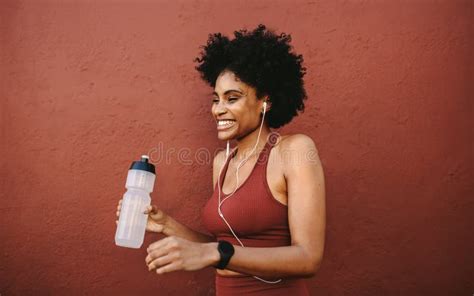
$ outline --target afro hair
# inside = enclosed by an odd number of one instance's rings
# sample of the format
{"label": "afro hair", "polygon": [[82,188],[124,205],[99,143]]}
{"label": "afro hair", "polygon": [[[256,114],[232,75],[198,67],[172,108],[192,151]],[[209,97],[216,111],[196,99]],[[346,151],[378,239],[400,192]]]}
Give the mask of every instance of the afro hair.
{"label": "afro hair", "polygon": [[271,108],[267,114],[268,118],[268,123],[271,128],[278,128],[290,122],[294,117],[298,115],[298,111],[304,111],[304,101],[307,97],[304,87],[303,77],[307,70],[302,66],[303,57],[292,52],[291,35],[283,33],[278,35],[261,24],[251,32],[244,29],[234,32],[235,38],[231,40],[220,33],[210,34],[206,45],[202,46],[203,50],[195,60],[198,64],[196,68],[202,77],[211,87],[215,87],[216,80],[223,71],[231,71],[243,82],[255,88],[258,99],[267,94],[271,103]]}

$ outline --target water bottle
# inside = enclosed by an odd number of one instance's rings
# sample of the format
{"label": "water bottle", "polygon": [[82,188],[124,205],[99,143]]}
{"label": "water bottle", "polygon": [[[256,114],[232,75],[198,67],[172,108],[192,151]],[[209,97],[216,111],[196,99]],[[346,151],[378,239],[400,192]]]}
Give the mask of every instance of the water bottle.
{"label": "water bottle", "polygon": [[153,190],[155,179],[155,166],[149,162],[149,157],[146,155],[142,155],[141,160],[133,162],[128,172],[126,183],[127,190],[123,197],[120,215],[115,236],[115,242],[117,246],[132,248],[140,248],[143,243],[148,216],[144,212],[151,201],[150,194]]}

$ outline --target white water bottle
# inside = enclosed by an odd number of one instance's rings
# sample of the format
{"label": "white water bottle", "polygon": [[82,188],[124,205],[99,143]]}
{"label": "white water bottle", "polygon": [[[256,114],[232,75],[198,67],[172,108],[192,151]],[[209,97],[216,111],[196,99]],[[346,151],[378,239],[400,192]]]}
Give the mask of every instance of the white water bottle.
{"label": "white water bottle", "polygon": [[143,243],[148,216],[144,212],[151,201],[150,194],[153,190],[155,178],[155,166],[149,162],[149,157],[146,155],[142,155],[141,160],[133,162],[128,172],[126,183],[127,190],[123,197],[120,215],[115,236],[115,242],[117,246],[132,248],[140,248]]}

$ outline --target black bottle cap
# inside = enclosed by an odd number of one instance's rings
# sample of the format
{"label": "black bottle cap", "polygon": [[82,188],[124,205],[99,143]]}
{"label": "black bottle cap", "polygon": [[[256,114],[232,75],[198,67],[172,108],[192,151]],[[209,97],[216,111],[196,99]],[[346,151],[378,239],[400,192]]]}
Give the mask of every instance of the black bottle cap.
{"label": "black bottle cap", "polygon": [[149,157],[146,155],[142,155],[140,161],[134,161],[131,166],[130,169],[141,170],[153,173],[154,175],[155,173],[155,167],[153,164],[149,163]]}

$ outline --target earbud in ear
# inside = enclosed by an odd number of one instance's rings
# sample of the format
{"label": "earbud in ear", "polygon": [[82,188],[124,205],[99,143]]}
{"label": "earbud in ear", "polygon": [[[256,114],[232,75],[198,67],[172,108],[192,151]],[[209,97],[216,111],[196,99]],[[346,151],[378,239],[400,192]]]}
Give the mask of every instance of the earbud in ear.
{"label": "earbud in ear", "polygon": [[266,111],[267,102],[265,101],[264,101],[262,109],[262,113],[265,113]]}

